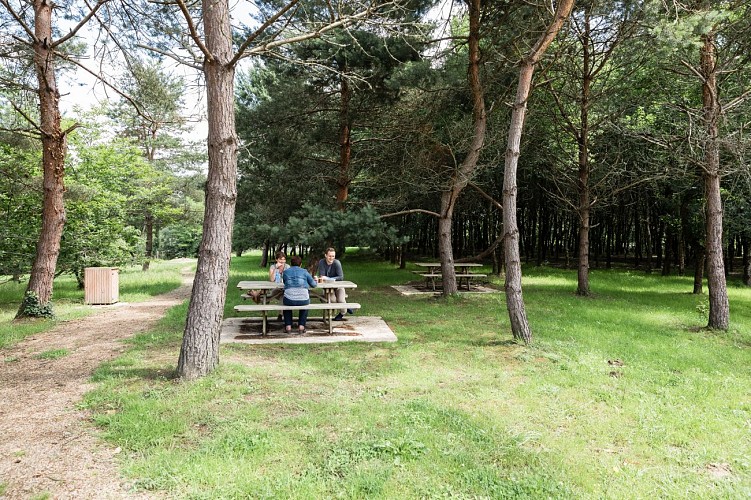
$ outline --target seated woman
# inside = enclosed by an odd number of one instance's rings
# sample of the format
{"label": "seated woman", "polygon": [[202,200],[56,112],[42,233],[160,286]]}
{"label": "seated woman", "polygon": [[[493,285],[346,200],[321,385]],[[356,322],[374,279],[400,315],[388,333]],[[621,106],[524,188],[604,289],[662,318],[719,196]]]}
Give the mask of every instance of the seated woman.
{"label": "seated woman", "polygon": [[[271,282],[282,283],[282,273],[290,267],[286,262],[286,256],[284,252],[278,251],[275,256],[277,261],[269,267],[269,281]],[[261,290],[253,290],[248,293],[255,303],[259,303],[261,298]],[[274,289],[267,299],[270,300],[281,297],[283,293],[283,289]]]}
{"label": "seated woman", "polygon": [[[282,278],[284,283],[283,305],[306,305],[310,304],[309,288],[313,288],[317,287],[317,283],[307,270],[300,268],[302,260],[300,256],[294,255],[291,259],[291,267],[283,272]],[[298,333],[302,335],[306,331],[305,327],[308,313],[308,310],[300,310],[298,322]],[[292,311],[284,311],[285,333],[291,333],[292,329]]]}

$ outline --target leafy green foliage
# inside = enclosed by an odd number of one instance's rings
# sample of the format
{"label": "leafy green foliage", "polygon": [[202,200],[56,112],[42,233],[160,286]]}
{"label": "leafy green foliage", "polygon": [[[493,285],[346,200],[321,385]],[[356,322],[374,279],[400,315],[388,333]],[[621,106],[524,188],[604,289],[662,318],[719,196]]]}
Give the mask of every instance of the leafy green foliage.
{"label": "leafy green foliage", "polygon": [[183,224],[181,225],[172,225],[161,230],[159,234],[159,250],[161,258],[170,259],[184,257],[196,257],[198,253],[202,232],[201,226],[196,224]]}
{"label": "leafy green foliage", "polygon": [[27,144],[14,144],[2,142],[4,136],[0,135],[0,219],[4,222],[0,228],[0,275],[7,275],[18,278],[29,271],[36,244],[36,236],[39,232],[41,203],[41,180],[38,173],[41,159],[41,152]]}
{"label": "leafy green foliage", "polygon": [[[420,28],[415,23],[414,30],[402,37],[364,29],[354,29],[319,39],[313,39],[287,49],[288,62],[272,59],[240,76],[237,91],[237,133],[248,148],[241,150],[234,244],[235,250],[260,246],[267,240],[273,244],[298,243],[317,248],[340,241],[353,242],[357,226],[364,240],[356,243],[363,244],[384,231],[367,221],[370,208],[362,209],[372,198],[365,192],[378,187],[382,197],[397,191],[385,189],[380,177],[388,178],[382,165],[391,165],[398,150],[403,147],[402,132],[388,113],[404,95],[408,79],[399,73],[403,66],[420,61],[423,43],[419,35]],[[335,199],[346,186],[348,190],[346,211],[355,210],[359,214],[351,216],[336,210],[340,222],[328,217],[336,205]],[[344,142],[353,145],[347,162],[341,159]],[[378,144],[395,144],[390,148],[379,148]],[[387,185],[397,184],[392,177]]]}
{"label": "leafy green foliage", "polygon": [[53,306],[51,301],[45,304],[41,304],[38,295],[32,291],[27,291],[23,298],[20,309],[22,317],[47,318],[54,318]]}
{"label": "leafy green foliage", "polygon": [[[95,113],[81,118],[82,126],[69,136],[69,158],[66,164],[66,220],[55,273],[72,273],[82,285],[83,268],[91,266],[123,266],[140,259],[144,252],[144,240],[140,232],[147,214],[162,223],[187,224],[193,233],[200,224],[202,209],[201,175],[185,175],[181,177],[146,161],[136,145],[128,139],[111,139],[102,134],[101,117]],[[30,271],[40,227],[42,191],[41,154],[37,147],[12,135],[0,134],[0,214],[4,222],[0,232],[0,274],[17,280]],[[194,250],[180,255],[194,255]],[[181,169],[187,164],[177,162]]]}
{"label": "leafy green foliage", "polygon": [[[203,174],[199,172],[198,166],[205,162],[205,149],[197,144],[190,144],[180,136],[188,130],[187,119],[183,114],[185,86],[184,79],[168,73],[160,62],[152,60],[132,60],[129,73],[123,77],[123,87],[130,96],[130,100],[120,100],[110,107],[109,113],[120,136],[131,140],[141,150],[144,161],[150,169],[147,175],[136,180],[129,201],[129,220],[133,225],[142,229],[146,243],[143,257],[148,260],[159,251],[158,227],[187,224],[193,227],[202,214],[201,197],[196,197],[191,187],[194,180],[203,181]],[[167,255],[175,255],[172,248],[167,248]]]}
{"label": "leafy green foliage", "polygon": [[76,137],[71,141],[76,151],[75,161],[71,161],[66,201],[67,221],[61,242],[61,249],[58,261],[58,272],[69,272],[81,278],[85,267],[96,266],[122,266],[132,262],[144,251],[139,229],[129,225],[129,211],[140,189],[139,183],[153,174],[153,170],[145,163],[137,149],[126,141],[101,142],[91,141],[91,135],[85,139]]}
{"label": "leafy green foliage", "polygon": [[397,241],[397,236],[394,228],[383,222],[379,215],[371,206],[367,206],[342,212],[335,211],[328,207],[306,203],[290,217],[285,225],[272,225],[260,223],[253,225],[235,225],[235,237],[243,238],[248,242],[268,240],[273,245],[287,242],[311,248],[315,254],[322,252],[328,246],[339,248],[355,245],[381,247],[391,242]]}

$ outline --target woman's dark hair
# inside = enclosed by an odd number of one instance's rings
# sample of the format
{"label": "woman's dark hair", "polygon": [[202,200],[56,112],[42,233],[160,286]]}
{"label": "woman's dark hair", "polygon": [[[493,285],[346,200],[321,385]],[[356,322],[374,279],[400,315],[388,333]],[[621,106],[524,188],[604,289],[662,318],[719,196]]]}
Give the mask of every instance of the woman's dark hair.
{"label": "woman's dark hair", "polygon": [[302,262],[302,258],[298,255],[295,255],[291,257],[291,265],[294,266],[300,266]]}
{"label": "woman's dark hair", "polygon": [[276,252],[275,256],[277,260],[283,258],[287,259],[286,258],[286,256],[285,252],[281,251],[277,251],[279,252]]}

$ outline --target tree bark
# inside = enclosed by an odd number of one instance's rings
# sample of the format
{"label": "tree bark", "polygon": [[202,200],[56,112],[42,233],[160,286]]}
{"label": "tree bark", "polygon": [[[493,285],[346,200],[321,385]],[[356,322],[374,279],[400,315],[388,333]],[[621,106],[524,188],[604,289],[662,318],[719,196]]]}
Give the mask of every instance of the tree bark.
{"label": "tree bark", "polygon": [[681,200],[680,211],[680,225],[678,231],[678,264],[679,270],[678,270],[680,277],[685,275],[687,236],[686,235],[688,228],[688,197],[684,195]]}
{"label": "tree bark", "polygon": [[441,195],[441,215],[438,220],[438,246],[441,265],[442,285],[442,294],[446,296],[458,293],[458,288],[454,268],[454,264],[452,240],[452,220],[455,203],[455,197],[459,194],[456,190],[452,189],[449,191],[444,191]]}
{"label": "tree bark", "polygon": [[154,223],[154,219],[152,214],[148,212],[145,217],[145,234],[146,238],[145,245],[145,255],[143,264],[142,271],[147,271],[150,266],[150,261],[153,255],[153,245]]}
{"label": "tree bark", "polygon": [[742,279],[743,283],[747,286],[751,286],[751,259],[749,255],[749,244],[751,243],[748,236],[744,234],[741,238],[742,252],[743,272]]}
{"label": "tree bark", "polygon": [[711,32],[703,36],[703,45],[701,51],[701,70],[704,81],[702,88],[703,118],[706,132],[704,172],[704,183],[706,203],[706,245],[707,275],[709,295],[709,317],[708,328],[727,330],[729,325],[729,305],[724,267],[722,242],[723,224],[723,212],[720,188],[720,163],[718,137],[721,110],[718,98],[717,73],[714,34]]}
{"label": "tree bark", "polygon": [[703,245],[697,243],[695,252],[696,254],[696,259],[694,271],[693,290],[692,293],[697,295],[703,293],[703,282],[705,262],[705,250]]}
{"label": "tree bark", "polygon": [[441,206],[438,224],[439,250],[440,255],[443,290],[443,296],[456,294],[458,290],[454,268],[452,240],[452,228],[453,212],[460,193],[467,185],[476,169],[481,150],[484,144],[487,122],[483,90],[480,78],[480,24],[481,0],[469,0],[469,25],[468,52],[469,61],[468,66],[468,82],[473,103],[473,136],[467,155],[451,178],[449,185],[441,195]]}
{"label": "tree bark", "polygon": [[341,68],[342,73],[340,87],[341,97],[340,95],[339,126],[340,158],[339,171],[337,181],[337,186],[336,201],[338,210],[344,211],[346,201],[348,197],[348,191],[351,180],[350,168],[351,162],[351,131],[350,114],[349,110],[352,93],[347,79],[344,75],[347,69],[346,65]]}
{"label": "tree bark", "polygon": [[203,230],[197,267],[178,366],[178,373],[181,378],[191,380],[208,374],[219,364],[219,337],[226,296],[231,250],[232,228],[236,198],[237,140],[235,129],[234,98],[234,65],[228,64],[232,59],[231,29],[228,2],[203,0],[203,19],[208,55],[204,62],[204,73],[206,78],[208,123],[208,169]]}
{"label": "tree bark", "polygon": [[[33,293],[37,296],[40,306],[45,306],[51,301],[55,271],[60,249],[60,242],[66,218],[64,203],[64,172],[67,143],[66,133],[62,130],[59,103],[60,96],[55,73],[56,68],[54,50],[52,42],[52,17],[54,4],[46,0],[34,0],[35,17],[33,49],[34,53],[33,59],[38,82],[40,121],[39,127],[41,134],[43,154],[43,205],[41,229],[32,266],[26,293]],[[24,316],[24,304],[20,305],[16,318]]]}
{"label": "tree bark", "polygon": [[583,54],[581,99],[580,108],[580,127],[577,135],[578,149],[578,179],[577,188],[579,196],[578,214],[579,218],[579,236],[577,286],[576,294],[580,296],[586,296],[590,295],[589,273],[590,227],[590,212],[591,208],[589,179],[590,173],[590,166],[588,160],[589,154],[588,147],[589,143],[588,114],[590,103],[591,75],[590,38],[590,26],[589,11],[587,11],[584,22],[584,32],[581,36]]}
{"label": "tree bark", "polygon": [[571,12],[575,0],[560,0],[557,6],[553,21],[521,63],[517,92],[513,106],[508,138],[508,144],[505,156],[505,166],[503,188],[503,215],[504,249],[506,268],[505,290],[508,313],[514,338],[523,340],[527,344],[532,341],[532,333],[529,327],[523,300],[521,280],[522,276],[519,247],[519,234],[516,215],[517,211],[517,170],[521,139],[526,111],[527,101],[530,92],[532,78],[536,64],[554,39]]}

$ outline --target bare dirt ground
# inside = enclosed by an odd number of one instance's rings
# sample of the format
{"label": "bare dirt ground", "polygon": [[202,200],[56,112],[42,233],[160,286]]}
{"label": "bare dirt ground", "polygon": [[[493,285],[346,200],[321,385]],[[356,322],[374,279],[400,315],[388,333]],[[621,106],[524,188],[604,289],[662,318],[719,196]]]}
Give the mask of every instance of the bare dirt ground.
{"label": "bare dirt ground", "polygon": [[[94,370],[102,363],[113,359],[125,350],[122,340],[153,327],[169,308],[189,298],[192,276],[185,276],[183,287],[145,302],[101,307],[101,311],[83,319],[61,323],[48,332],[31,336],[9,349],[0,351],[0,474],[0,498],[147,498],[151,496],[135,493],[119,473],[116,457],[120,450],[109,447],[100,440],[87,412],[76,407],[83,395],[93,387],[89,380]],[[38,354],[55,349],[67,349],[70,353],[58,359],[41,359]]]}

